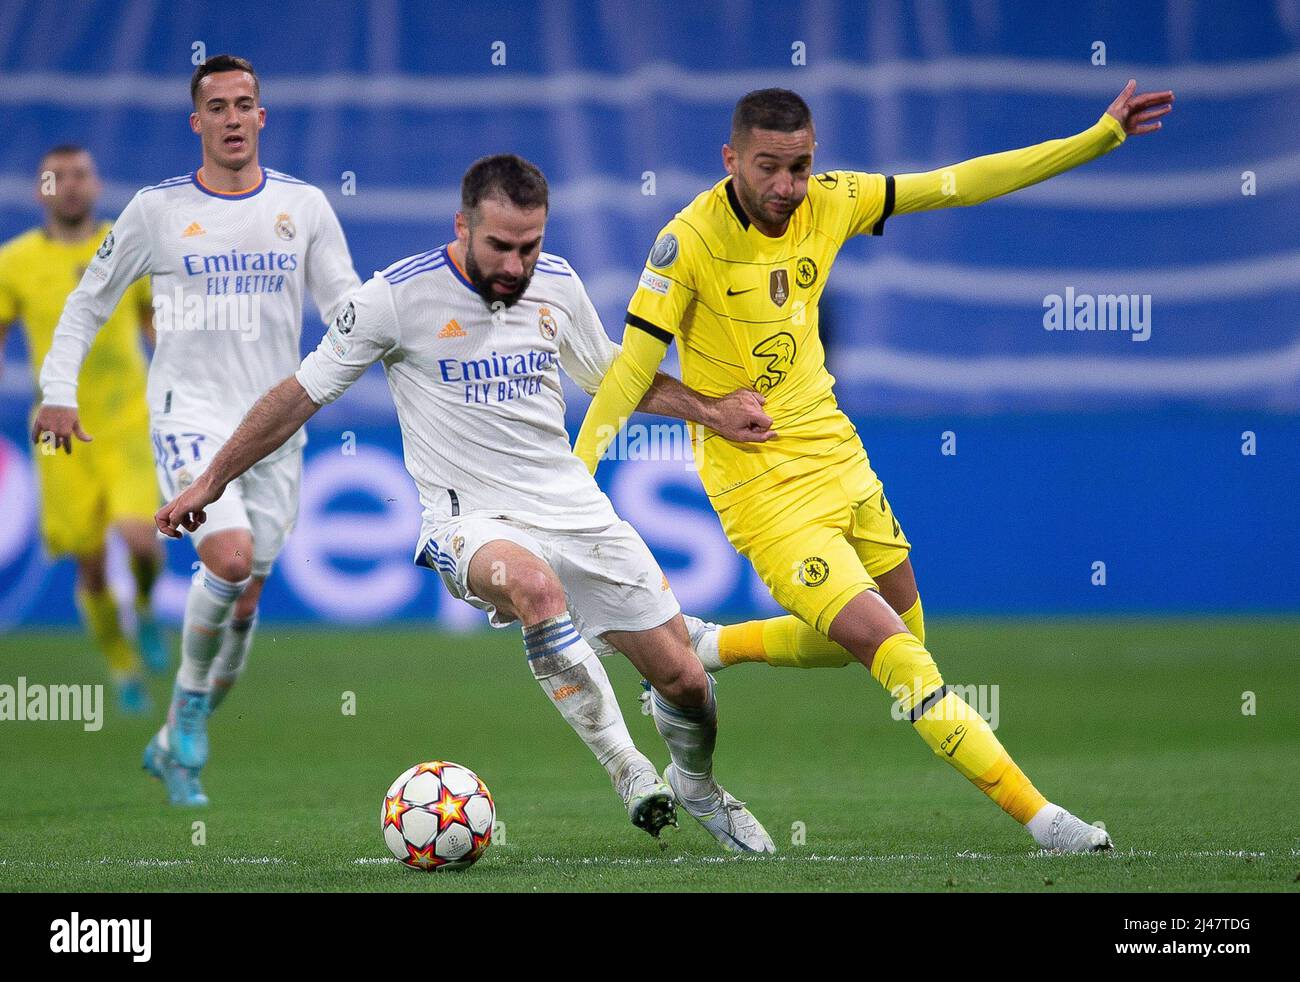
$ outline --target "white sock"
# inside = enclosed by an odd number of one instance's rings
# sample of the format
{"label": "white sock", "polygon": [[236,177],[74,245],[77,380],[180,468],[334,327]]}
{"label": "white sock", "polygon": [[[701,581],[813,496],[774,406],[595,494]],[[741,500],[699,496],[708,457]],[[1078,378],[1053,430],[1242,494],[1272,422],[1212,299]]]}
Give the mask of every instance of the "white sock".
{"label": "white sock", "polygon": [[712,758],[717,732],[716,700],[713,691],[715,684],[711,675],[709,679],[709,695],[707,705],[697,708],[683,708],[670,703],[656,690],[652,690],[652,705],[656,728],[668,746],[678,778],[679,789],[683,797],[693,801],[707,800],[717,795],[717,787],[712,775]]}
{"label": "white sock", "polygon": [[248,619],[237,619],[232,617],[224,629],[219,649],[210,667],[207,678],[209,689],[209,712],[214,711],[224,700],[244,669],[258,621],[256,609]]}
{"label": "white sock", "polygon": [[1041,848],[1051,848],[1052,844],[1049,830],[1051,823],[1058,813],[1063,810],[1055,804],[1048,802],[1031,818],[1026,827]]}
{"label": "white sock", "polygon": [[208,671],[221,645],[224,626],[239,595],[248,583],[247,579],[238,583],[222,580],[204,566],[201,584],[192,583],[188,592],[182,629],[181,662],[177,677],[177,686],[186,691],[206,693],[209,689]]}
{"label": "white sock", "polygon": [[719,641],[720,631],[716,628],[696,633],[698,627],[706,623],[699,618],[683,613],[683,617],[690,635],[694,652],[707,672],[713,673],[727,667],[721,660],[719,650]]}
{"label": "white sock", "polygon": [[524,629],[524,642],[530,670],[557,709],[589,748],[614,782],[634,755],[644,758],[635,747],[602,664],[589,645],[574,628],[570,615],[566,612]]}

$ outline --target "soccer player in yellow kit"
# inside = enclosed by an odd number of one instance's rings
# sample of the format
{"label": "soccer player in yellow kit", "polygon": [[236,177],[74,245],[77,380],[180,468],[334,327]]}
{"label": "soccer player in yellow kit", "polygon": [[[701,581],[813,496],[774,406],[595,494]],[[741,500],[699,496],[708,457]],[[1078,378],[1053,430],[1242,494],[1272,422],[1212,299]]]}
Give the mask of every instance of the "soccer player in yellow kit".
{"label": "soccer player in yellow kit", "polygon": [[[51,441],[35,447],[34,456],[42,495],[41,530],[46,551],[53,557],[72,556],[78,565],[77,603],[86,628],[106,658],[124,712],[144,713],[150,709],[136,647],[123,631],[106,576],[105,548],[109,528],[115,528],[126,544],[136,585],[137,640],[148,667],[159,672],[166,668],[167,653],[152,612],[149,596],[163,559],[152,520],[157,494],[145,396],[146,365],[139,335],[152,329],[152,302],[147,278],[134,284],[96,340],[85,360],[82,419],[95,435],[95,442],[76,455],[60,453]],[[91,154],[78,146],[61,145],[45,153],[38,168],[37,199],[46,214],[44,224],[0,245],[0,341],[14,321],[25,326],[32,366],[42,365],[66,298],[74,289],[112,225],[93,216],[100,186]]]}
{"label": "soccer player in yellow kit", "polygon": [[743,386],[755,390],[755,440],[733,443],[707,431],[694,434],[704,486],[732,544],[749,559],[777,600],[794,616],[720,629],[718,643],[722,662],[755,657],[774,663],[814,665],[860,661],[899,702],[924,742],[1031,832],[1040,847],[1084,853],[1111,847],[1109,835],[1050,802],[1031,784],[975,710],[947,688],[923,640],[921,609],[904,536],[853,425],[837,405],[818,332],[818,303],[839,248],[850,236],[882,234],[889,218],[922,210],[973,205],[1031,185],[1108,153],[1132,134],[1153,133],[1172,106],[1172,91],[1136,95],[1132,79],[1096,124],[1075,136],[978,158],[926,173],[887,176],[849,170],[812,175],[814,129],[810,110],[798,94],[777,88],[751,92],[737,103],[723,161],[729,176],[699,196],[664,228],[652,249],[628,310],[622,350],[594,398],[574,448],[591,470],[644,394],[670,342],[677,340],[684,384],[706,395],[721,396]]}

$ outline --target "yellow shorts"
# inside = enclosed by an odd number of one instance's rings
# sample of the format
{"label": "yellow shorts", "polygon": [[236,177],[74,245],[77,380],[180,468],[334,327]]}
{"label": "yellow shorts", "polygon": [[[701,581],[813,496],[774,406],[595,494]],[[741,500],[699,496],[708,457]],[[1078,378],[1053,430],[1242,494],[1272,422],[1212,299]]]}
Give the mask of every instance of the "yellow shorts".
{"label": "yellow shorts", "polygon": [[859,441],[853,449],[831,461],[820,461],[817,469],[767,489],[718,513],[732,546],[748,559],[780,605],[823,634],[848,602],[864,590],[877,588],[874,578],[895,568],[906,559],[911,548]]}
{"label": "yellow shorts", "polygon": [[137,518],[151,523],[159,502],[146,406],[141,404],[114,420],[113,425],[82,423],[93,439],[89,444],[74,440],[73,453],[47,452],[48,444],[35,447],[35,467],[41,490],[41,531],[46,551],[52,556],[85,557],[103,549],[109,527],[123,518]]}

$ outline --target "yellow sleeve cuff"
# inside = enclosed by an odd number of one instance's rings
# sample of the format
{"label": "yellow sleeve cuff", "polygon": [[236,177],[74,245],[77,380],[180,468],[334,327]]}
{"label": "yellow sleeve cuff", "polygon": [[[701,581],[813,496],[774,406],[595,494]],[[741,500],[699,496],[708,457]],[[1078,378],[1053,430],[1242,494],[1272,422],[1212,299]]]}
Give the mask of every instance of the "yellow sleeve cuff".
{"label": "yellow sleeve cuff", "polygon": [[1099,122],[1112,131],[1113,136],[1117,138],[1117,145],[1124,142],[1127,135],[1121,123],[1114,117],[1107,113],[1103,113]]}
{"label": "yellow sleeve cuff", "polygon": [[655,373],[667,350],[668,343],[637,327],[629,327],[625,332],[621,351],[606,374],[588,410],[574,446],[574,452],[583,462],[590,473],[594,474],[600,458],[646,394],[653,382]]}

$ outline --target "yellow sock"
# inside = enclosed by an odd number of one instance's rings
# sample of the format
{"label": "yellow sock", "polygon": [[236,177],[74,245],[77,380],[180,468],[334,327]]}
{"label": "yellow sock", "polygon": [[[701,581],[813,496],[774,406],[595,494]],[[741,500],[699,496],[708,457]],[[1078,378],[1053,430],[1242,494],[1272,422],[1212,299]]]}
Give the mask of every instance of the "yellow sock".
{"label": "yellow sock", "polygon": [[845,650],[792,614],[768,619],[724,626],[719,633],[719,657],[725,666],[741,662],[765,662],[772,666],[807,668],[841,667],[856,660]]}
{"label": "yellow sock", "polygon": [[[775,667],[830,668],[842,667],[856,661],[850,653],[793,615],[723,626],[719,635],[719,657],[725,666],[743,662],[764,662]],[[912,606],[900,616],[908,630],[924,645],[924,621],[921,600],[919,594]]]}
{"label": "yellow sock", "polygon": [[139,673],[140,668],[137,653],[122,631],[115,600],[110,589],[95,594],[78,588],[76,595],[83,620],[90,635],[105,657],[111,674],[115,679]]}
{"label": "yellow sock", "polygon": [[912,634],[899,634],[886,639],[876,652],[871,669],[872,674],[899,703],[913,721],[914,728],[936,755],[950,764],[1018,822],[1025,825],[1047,802],[1009,756],[984,719],[966,702],[945,686],[931,655]]}
{"label": "yellow sock", "polygon": [[911,607],[900,615],[908,631],[924,646],[925,640],[924,617],[919,594]]}

